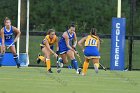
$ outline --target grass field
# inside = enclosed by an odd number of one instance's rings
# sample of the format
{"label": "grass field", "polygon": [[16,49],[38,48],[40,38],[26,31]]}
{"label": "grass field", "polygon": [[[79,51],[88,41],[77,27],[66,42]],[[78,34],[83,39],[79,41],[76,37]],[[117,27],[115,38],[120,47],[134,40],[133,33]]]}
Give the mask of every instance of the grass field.
{"label": "grass field", "polygon": [[15,67],[1,67],[0,70],[0,93],[139,93],[140,83],[140,72],[138,71],[130,71],[132,72],[126,71],[106,71],[100,70],[98,74],[97,74],[92,70],[94,69],[89,69],[87,75],[85,76],[83,76],[76,74],[74,70],[70,70],[66,68],[63,68],[61,73],[60,74],[56,73],[56,68],[53,68],[54,73],[53,74],[49,74],[45,72],[47,70],[43,67],[34,67],[22,68],[18,69]]}

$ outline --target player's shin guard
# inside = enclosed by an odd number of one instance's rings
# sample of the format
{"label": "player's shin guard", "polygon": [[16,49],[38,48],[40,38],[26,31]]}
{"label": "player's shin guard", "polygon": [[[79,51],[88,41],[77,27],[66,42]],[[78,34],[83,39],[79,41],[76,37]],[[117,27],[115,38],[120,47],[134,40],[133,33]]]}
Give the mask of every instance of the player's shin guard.
{"label": "player's shin guard", "polygon": [[99,63],[94,63],[94,68],[96,73],[98,73]]}
{"label": "player's shin guard", "polygon": [[18,69],[20,66],[20,64],[18,59],[18,55],[14,55],[14,59],[16,63]]}
{"label": "player's shin guard", "polygon": [[83,65],[83,68],[82,73],[85,75],[87,71],[89,64],[89,62],[85,61]]}
{"label": "player's shin guard", "polygon": [[76,59],[72,59],[74,60],[71,60],[71,64],[74,69],[76,70],[80,67],[78,67],[78,63]]}
{"label": "player's shin guard", "polygon": [[44,56],[40,56],[38,58],[42,60],[40,61],[44,61]]}
{"label": "player's shin guard", "polygon": [[47,59],[46,57],[46,62],[47,72],[50,68],[51,70],[51,64],[50,59]]}
{"label": "player's shin guard", "polygon": [[46,62],[47,70],[49,73],[53,73],[51,70],[51,64],[50,59],[47,59],[46,57]]}
{"label": "player's shin guard", "polygon": [[0,55],[0,67],[2,64],[3,56],[5,55],[1,54]]}

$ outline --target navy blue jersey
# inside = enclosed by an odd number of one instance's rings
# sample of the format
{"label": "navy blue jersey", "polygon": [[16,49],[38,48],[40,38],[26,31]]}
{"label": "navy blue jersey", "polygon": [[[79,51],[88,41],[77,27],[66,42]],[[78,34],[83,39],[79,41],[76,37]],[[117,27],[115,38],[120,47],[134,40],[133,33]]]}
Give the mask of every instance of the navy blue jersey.
{"label": "navy blue jersey", "polygon": [[[60,54],[62,54],[68,51],[69,49],[66,44],[65,37],[64,39],[63,35],[59,41],[59,50]],[[69,42],[71,46],[71,42],[74,38],[74,32],[71,36],[70,34],[67,30],[67,33],[69,38]]]}
{"label": "navy blue jersey", "polygon": [[4,29],[4,33],[5,41],[13,41],[14,40],[13,37],[13,33],[14,35],[13,30],[11,25],[10,30],[7,30],[5,26]]}
{"label": "navy blue jersey", "polygon": [[[67,33],[69,38],[69,42],[71,42],[74,38],[74,32],[71,36],[70,34],[67,30]],[[65,40],[66,39],[62,36],[60,40],[58,41],[66,44]]]}

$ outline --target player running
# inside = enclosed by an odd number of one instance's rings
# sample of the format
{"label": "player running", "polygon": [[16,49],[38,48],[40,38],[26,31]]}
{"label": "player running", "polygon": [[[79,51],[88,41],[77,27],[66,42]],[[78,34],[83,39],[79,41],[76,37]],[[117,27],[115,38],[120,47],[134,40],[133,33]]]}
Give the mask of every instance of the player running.
{"label": "player running", "polygon": [[[99,52],[100,42],[99,38],[96,34],[96,28],[92,28],[90,32],[90,35],[87,36],[82,38],[78,43],[79,47],[80,46],[84,53],[85,59],[83,66],[82,75],[85,75],[87,71],[89,64],[89,60],[92,60],[94,65],[95,71],[97,74],[98,72],[99,65],[100,53]],[[82,44],[85,43],[85,49]]]}
{"label": "player running", "polygon": [[[77,39],[75,31],[75,27],[74,24],[71,24],[71,25],[68,30],[64,32],[60,40],[59,41],[59,55],[60,55],[62,59],[59,59],[60,64],[61,63],[65,63],[64,64],[68,63],[67,56],[68,56],[71,60],[72,67],[77,71],[75,72],[80,74],[81,70],[78,66],[78,63],[76,59],[75,58],[74,54],[78,54],[76,53],[78,52],[73,49],[75,48],[77,43]],[[74,41],[74,45],[72,46],[71,47],[70,43],[73,39]]]}
{"label": "player running", "polygon": [[58,45],[58,38],[55,34],[55,30],[53,29],[49,29],[47,35],[46,34],[45,38],[40,45],[41,47],[41,49],[44,54],[44,56],[42,56],[38,55],[37,62],[39,64],[41,60],[45,63],[47,67],[47,71],[50,73],[54,73],[51,71],[51,64],[50,57],[51,53],[54,54],[55,57],[57,58],[58,55],[53,51],[54,45],[55,44],[56,44],[56,48],[57,52],[59,48]]}
{"label": "player running", "polygon": [[[7,16],[4,21],[5,26],[1,29],[1,36],[2,40],[0,44],[1,48],[0,61],[1,63],[2,61],[2,59],[5,52],[5,46],[10,47],[10,50],[13,54],[14,59],[16,63],[18,69],[20,66],[20,64],[18,60],[18,56],[16,52],[15,45],[14,43],[18,41],[17,40],[20,36],[21,33],[20,30],[19,30],[15,27],[11,25],[11,21]],[[16,36],[14,39],[14,34]]]}

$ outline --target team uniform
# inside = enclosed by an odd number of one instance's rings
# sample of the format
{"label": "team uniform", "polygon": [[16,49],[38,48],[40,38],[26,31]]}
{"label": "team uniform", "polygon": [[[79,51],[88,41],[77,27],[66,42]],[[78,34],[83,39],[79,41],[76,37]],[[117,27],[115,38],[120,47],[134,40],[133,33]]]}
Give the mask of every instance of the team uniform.
{"label": "team uniform", "polygon": [[[50,36],[48,35],[47,34],[45,38],[40,45],[41,49],[47,46],[45,46],[45,42],[46,38],[49,44],[51,50],[52,49],[53,51],[54,45],[57,41],[57,36],[56,35],[52,38],[48,37]],[[48,72],[52,73],[51,68],[51,64],[50,59],[47,59],[47,57],[45,62],[47,67],[47,71],[50,71]],[[45,57],[43,56],[38,55],[37,62],[39,64],[41,60],[44,61]]]}
{"label": "team uniform", "polygon": [[[14,43],[13,42],[14,42],[13,34],[14,34],[13,29],[11,25],[10,30],[8,30],[6,29],[6,26],[4,27],[5,46],[14,46]],[[0,47],[2,45],[2,40],[0,39],[1,43],[0,43]],[[13,44],[12,43],[13,43]],[[12,44],[12,45],[11,44]]]}
{"label": "team uniform", "polygon": [[[58,44],[59,44],[59,54],[63,54],[67,53],[70,49],[68,48],[64,37],[62,36]],[[78,63],[76,59],[72,59],[74,60],[71,60],[71,65],[76,71],[76,73],[80,73],[81,71],[82,70],[78,67]],[[73,43],[71,43],[74,38],[74,34],[75,33],[71,34],[67,31],[66,31],[68,35],[69,41],[69,45],[72,46],[71,44]],[[57,61],[63,64],[63,60],[61,58]],[[60,67],[61,67],[61,66],[60,65]]]}
{"label": "team uniform", "polygon": [[[100,54],[98,48],[98,43],[100,43],[99,38],[97,36],[93,35],[88,35],[86,39],[85,44],[84,54],[85,58],[90,59],[96,58],[100,58]],[[87,71],[87,69],[89,65],[89,61],[85,60],[83,66],[83,68],[82,73],[83,71],[82,75],[86,75],[85,74]],[[99,63],[97,62],[94,63],[95,72],[98,73]]]}
{"label": "team uniform", "polygon": [[84,53],[85,57],[89,59],[94,58],[100,58],[100,54],[98,48],[97,49],[97,45],[99,42],[99,38],[96,36],[94,35],[90,36],[92,35],[88,35],[85,42],[85,46]]}
{"label": "team uniform", "polygon": [[[5,43],[4,41],[5,45],[6,46],[15,46],[13,42],[14,42],[14,38],[13,34],[14,36],[13,26],[11,26],[9,30],[6,29],[6,25],[4,28],[4,33]],[[18,59],[18,55],[16,54],[17,55],[13,55],[13,57],[16,63],[18,68],[20,67],[20,64]],[[1,59],[0,60],[2,60],[3,56],[4,55],[1,55]],[[0,44],[2,45],[2,40]],[[11,45],[11,44],[12,44],[13,45]]]}
{"label": "team uniform", "polygon": [[[67,52],[69,50],[70,50],[67,46],[65,40],[66,39],[62,36],[59,42],[59,54],[63,54]],[[68,36],[69,38],[69,42],[73,42],[72,41],[74,38],[74,32],[72,35],[67,31]],[[70,43],[70,45],[71,45],[71,44]]]}
{"label": "team uniform", "polygon": [[54,46],[52,46],[56,43],[57,39],[57,38],[56,34],[52,39],[48,36],[50,35],[46,35],[46,37],[45,38],[40,45],[41,47],[41,49],[45,47],[45,43],[44,45],[45,40],[46,38],[47,39],[51,49],[53,50]]}

